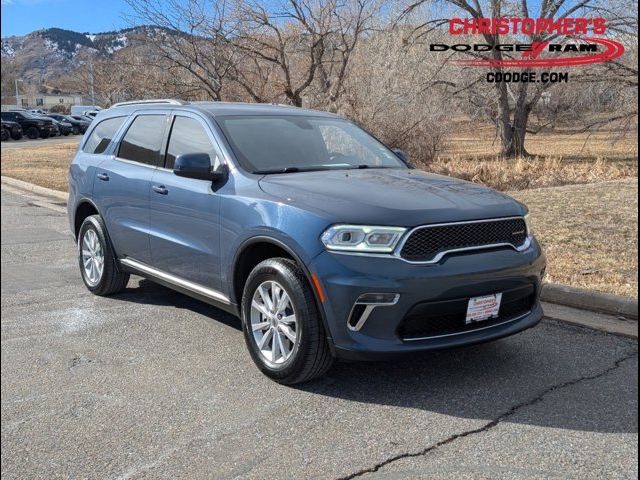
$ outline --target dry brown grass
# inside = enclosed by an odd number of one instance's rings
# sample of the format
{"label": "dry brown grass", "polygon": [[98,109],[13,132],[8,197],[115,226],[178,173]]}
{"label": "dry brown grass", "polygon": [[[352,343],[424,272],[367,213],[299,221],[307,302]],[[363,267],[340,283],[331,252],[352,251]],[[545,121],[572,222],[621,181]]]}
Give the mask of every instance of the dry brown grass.
{"label": "dry brown grass", "polygon": [[[528,152],[534,156],[545,157],[551,156],[568,160],[594,160],[600,158],[619,161],[637,161],[638,151],[638,135],[636,131],[623,135],[615,130],[604,129],[588,133],[575,133],[563,131],[548,132],[527,135],[526,146]],[[459,119],[453,129],[454,133],[449,139],[442,155],[443,158],[454,157],[461,157],[469,159],[481,159],[494,158],[500,151],[500,145],[493,126],[486,123],[473,122]]]}
{"label": "dry brown grass", "polygon": [[542,244],[548,257],[548,279],[552,282],[637,298],[638,292],[638,179],[627,179],[618,181],[604,182],[587,185],[577,185],[512,192],[513,196],[529,206],[536,235]]}
{"label": "dry brown grass", "polygon": [[0,164],[0,169],[3,176],[7,176],[57,190],[68,191],[68,170],[70,162],[77,148],[78,143],[64,143],[66,144],[46,145],[36,147],[13,149],[3,149]]}
{"label": "dry brown grass", "polygon": [[454,134],[449,138],[446,149],[435,161],[417,165],[422,169],[479,183],[501,190],[514,190],[595,182],[637,177],[638,165],[637,131],[623,136],[618,132],[606,130],[577,134],[558,132],[527,136],[527,148],[532,157],[524,159],[506,160],[498,157],[499,143],[495,136],[495,130],[493,126],[457,119]]}
{"label": "dry brown grass", "polygon": [[589,183],[633,177],[637,177],[637,161],[623,161],[600,158],[593,160],[567,160],[560,157],[537,157],[533,158],[508,160],[499,158],[487,159],[473,159],[456,156],[448,158],[440,158],[433,162],[420,167],[424,170],[455,177],[486,185],[499,190],[517,190],[573,184]]}

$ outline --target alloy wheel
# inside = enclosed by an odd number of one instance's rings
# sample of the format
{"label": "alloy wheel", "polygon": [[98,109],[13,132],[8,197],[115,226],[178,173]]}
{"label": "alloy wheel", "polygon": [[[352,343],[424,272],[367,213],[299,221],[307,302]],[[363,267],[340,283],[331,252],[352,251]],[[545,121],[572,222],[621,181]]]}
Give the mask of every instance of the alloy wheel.
{"label": "alloy wheel", "polygon": [[86,231],[82,239],[81,246],[81,251],[82,261],[85,279],[92,287],[98,284],[101,280],[104,268],[104,252],[99,238],[97,234],[93,229],[89,228]]}
{"label": "alloy wheel", "polygon": [[277,366],[282,364],[289,359],[298,345],[299,333],[297,318],[289,295],[283,287],[277,282],[269,280],[260,284],[255,291],[252,300],[249,326],[260,354],[267,364]]}

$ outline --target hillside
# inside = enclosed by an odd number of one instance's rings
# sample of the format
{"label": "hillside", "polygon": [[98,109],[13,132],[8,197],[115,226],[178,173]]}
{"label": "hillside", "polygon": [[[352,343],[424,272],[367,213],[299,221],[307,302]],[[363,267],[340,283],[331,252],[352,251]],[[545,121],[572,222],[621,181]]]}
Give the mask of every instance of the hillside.
{"label": "hillside", "polygon": [[152,35],[159,30],[154,27],[141,26],[112,32],[94,33],[82,33],[56,28],[35,31],[23,36],[14,36],[2,38],[1,51],[2,61],[11,60],[15,61],[19,77],[30,82],[42,82],[68,73],[76,67],[78,63],[89,55],[100,56],[108,56],[120,50],[125,49],[134,44],[141,35]]}

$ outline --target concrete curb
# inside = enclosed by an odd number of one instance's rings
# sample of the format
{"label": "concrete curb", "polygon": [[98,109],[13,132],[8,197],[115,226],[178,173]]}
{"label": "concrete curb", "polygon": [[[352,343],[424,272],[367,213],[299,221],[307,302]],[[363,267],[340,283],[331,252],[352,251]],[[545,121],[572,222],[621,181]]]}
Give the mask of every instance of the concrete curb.
{"label": "concrete curb", "polygon": [[1,176],[1,183],[23,190],[31,192],[36,194],[54,198],[66,202],[68,198],[68,193],[43,187],[27,182],[9,177],[5,176]]}
{"label": "concrete curb", "polygon": [[585,310],[552,303],[541,302],[543,309],[545,318],[559,321],[607,333],[626,337],[636,339],[638,338],[638,322],[633,320],[623,319],[619,317]]}
{"label": "concrete curb", "polygon": [[628,319],[638,320],[638,301],[634,299],[630,298],[597,292],[556,284],[545,284],[541,294],[541,300],[547,302],[611,315],[622,316]]}

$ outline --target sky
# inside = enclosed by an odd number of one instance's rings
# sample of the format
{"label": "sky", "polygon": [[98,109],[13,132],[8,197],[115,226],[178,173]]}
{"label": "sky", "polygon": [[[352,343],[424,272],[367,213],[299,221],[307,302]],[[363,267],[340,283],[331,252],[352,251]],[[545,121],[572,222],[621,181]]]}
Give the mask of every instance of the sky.
{"label": "sky", "polygon": [[120,29],[128,26],[127,21],[122,17],[131,11],[125,0],[1,0],[1,36],[23,35],[39,29],[55,27],[81,32],[96,33]]}

